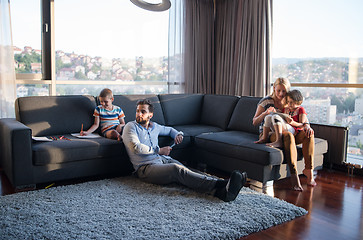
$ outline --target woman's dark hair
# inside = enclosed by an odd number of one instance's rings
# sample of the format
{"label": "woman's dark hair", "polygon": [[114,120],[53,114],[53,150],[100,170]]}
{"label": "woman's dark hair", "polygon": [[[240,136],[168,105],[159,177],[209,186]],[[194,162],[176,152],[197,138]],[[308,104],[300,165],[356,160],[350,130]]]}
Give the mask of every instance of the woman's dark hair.
{"label": "woman's dark hair", "polygon": [[137,102],[136,106],[143,105],[148,105],[149,112],[153,113],[154,109],[154,107],[150,100],[146,99],[142,99],[138,101]]}

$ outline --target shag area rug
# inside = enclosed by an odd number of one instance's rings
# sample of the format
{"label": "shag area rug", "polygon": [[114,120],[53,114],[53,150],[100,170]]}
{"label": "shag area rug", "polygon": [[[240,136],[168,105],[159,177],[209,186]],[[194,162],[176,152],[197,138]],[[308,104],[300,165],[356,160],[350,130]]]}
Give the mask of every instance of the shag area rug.
{"label": "shag area rug", "polygon": [[159,186],[145,183],[134,177],[123,177],[33,191],[19,193],[0,197],[0,239],[149,239],[237,239],[248,234],[266,229],[306,214],[306,210],[281,200],[254,191],[248,188],[243,188],[235,201],[226,203],[208,194],[198,193],[178,185]]}

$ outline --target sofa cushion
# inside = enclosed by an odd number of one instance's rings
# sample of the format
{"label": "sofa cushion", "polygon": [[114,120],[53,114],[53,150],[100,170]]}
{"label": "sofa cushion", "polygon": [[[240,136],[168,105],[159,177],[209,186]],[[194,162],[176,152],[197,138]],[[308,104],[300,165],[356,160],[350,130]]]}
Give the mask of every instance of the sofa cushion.
{"label": "sofa cushion", "polygon": [[196,136],[195,141],[196,147],[203,149],[207,151],[232,158],[239,159],[242,161],[247,161],[262,165],[278,165],[282,163],[283,155],[283,151],[275,148],[269,147],[263,144],[255,144],[254,141],[258,140],[258,135],[239,131],[223,131],[225,132],[206,133]]}
{"label": "sofa cushion", "polygon": [[[172,149],[174,150],[187,149],[189,148],[192,147],[192,137],[190,136],[184,136],[182,143],[175,145],[174,145]],[[174,140],[171,138],[167,136],[159,136],[158,140],[159,146],[160,147],[170,146],[174,144]],[[189,150],[185,150],[187,151]]]}
{"label": "sofa cushion", "polygon": [[122,156],[124,149],[122,142],[101,137],[93,139],[82,139],[73,137],[70,135],[64,135],[72,141],[64,140],[60,140],[49,142],[35,142],[32,147],[33,153],[33,164],[37,166],[41,166],[49,164],[59,164],[69,162],[73,162],[82,160],[102,158],[109,158],[117,156]]}
{"label": "sofa cushion", "polygon": [[[175,129],[184,133],[184,137],[182,143],[177,145],[173,147],[173,150],[177,149],[181,149],[191,147],[193,146],[195,136],[196,136],[202,133],[209,132],[218,132],[223,130],[221,128],[205,125],[182,125],[180,126],[174,126]],[[168,136],[159,136],[158,141],[159,141],[159,145],[160,147],[169,146],[173,144],[174,140]]]}
{"label": "sofa cushion", "polygon": [[162,109],[160,104],[159,99],[156,95],[114,95],[114,105],[121,107],[125,114],[125,120],[126,124],[127,122],[135,120],[136,110],[136,105],[137,101],[143,99],[147,99],[151,101],[151,102],[154,106],[154,114],[152,120],[162,125],[165,125],[164,117]]}
{"label": "sofa cushion", "polygon": [[[254,141],[258,140],[258,135],[237,131],[223,131],[225,132],[204,133],[196,136],[195,141],[196,146],[207,151],[228,157],[256,163],[263,165],[278,165],[282,163],[286,163],[283,156],[284,153],[282,149],[273,148],[265,145],[266,144],[255,144]],[[326,153],[328,148],[326,139],[315,138],[315,148],[314,155],[320,155]],[[298,159],[299,161],[303,159],[302,148],[301,144],[297,146]]]}
{"label": "sofa cushion", "polygon": [[259,101],[262,98],[256,97],[250,97],[242,96],[238,102],[235,108],[231,117],[231,119],[228,126],[228,130],[237,130],[250,133],[259,134],[259,126],[255,126],[252,124],[254,115],[256,111],[257,105]]}
{"label": "sofa cushion", "polygon": [[202,108],[203,98],[203,94],[163,94],[159,96],[160,102],[162,107],[165,119],[165,124],[169,126],[181,125],[198,124],[200,121],[200,115]]}
{"label": "sofa cushion", "polygon": [[218,127],[224,130],[227,128],[231,116],[236,104],[240,98],[236,96],[222,95],[205,95],[203,101],[202,111],[201,116],[201,123],[206,125],[210,125]]}
{"label": "sofa cushion", "polygon": [[88,129],[94,122],[93,112],[96,106],[96,102],[93,96],[69,95],[71,96],[41,96],[21,97],[16,100],[16,119],[32,129],[32,136],[41,136],[54,135],[77,132],[81,131],[81,126],[83,123],[84,129]]}
{"label": "sofa cushion", "polygon": [[[175,129],[184,133],[184,137],[182,143],[179,144],[173,147],[173,150],[189,148],[194,146],[194,137],[202,133],[209,132],[219,132],[223,130],[217,127],[206,125],[177,125],[179,126],[174,126]],[[167,136],[159,136],[158,141],[159,139],[159,145],[160,147],[169,146],[173,144],[174,140],[171,138]]]}
{"label": "sofa cushion", "polygon": [[218,127],[207,125],[197,124],[199,125],[181,125],[175,126],[173,127],[179,131],[182,131],[184,134],[184,136],[190,136],[194,138],[196,136],[202,133],[216,132],[220,132],[224,130]]}

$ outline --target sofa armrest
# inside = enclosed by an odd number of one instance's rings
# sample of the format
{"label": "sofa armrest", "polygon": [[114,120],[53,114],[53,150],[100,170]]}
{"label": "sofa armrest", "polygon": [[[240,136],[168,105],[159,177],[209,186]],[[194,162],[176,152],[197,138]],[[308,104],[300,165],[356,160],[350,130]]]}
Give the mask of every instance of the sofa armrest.
{"label": "sofa armrest", "polygon": [[314,133],[315,137],[321,138],[327,140],[328,144],[328,151],[325,155],[324,162],[331,164],[335,164],[340,165],[346,162],[348,142],[348,131],[349,131],[348,127],[331,125],[323,124],[318,124],[310,123],[311,127],[314,129]]}
{"label": "sofa armrest", "polygon": [[19,122],[14,119],[4,118],[6,119],[0,119],[0,147],[1,151],[0,158],[0,165],[9,179],[12,185],[16,187],[27,185],[34,185],[33,171],[32,156],[32,144],[31,129],[23,124]]}

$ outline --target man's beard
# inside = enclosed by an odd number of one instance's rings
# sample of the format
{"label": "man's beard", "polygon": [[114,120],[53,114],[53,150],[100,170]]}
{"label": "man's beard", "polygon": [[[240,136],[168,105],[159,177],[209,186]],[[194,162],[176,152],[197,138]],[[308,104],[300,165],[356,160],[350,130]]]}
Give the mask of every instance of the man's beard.
{"label": "man's beard", "polygon": [[136,120],[136,122],[142,125],[147,123],[148,121],[149,120],[144,120],[140,117],[137,117]]}

